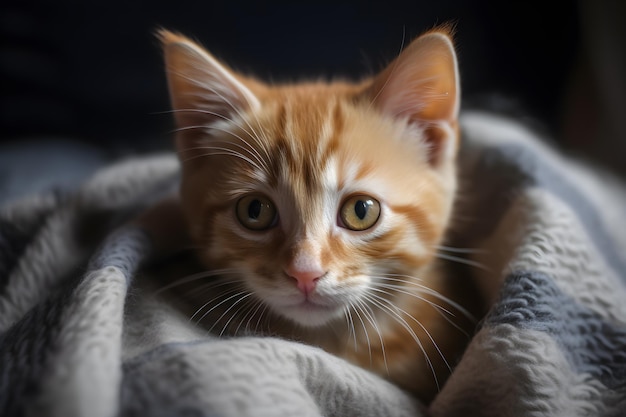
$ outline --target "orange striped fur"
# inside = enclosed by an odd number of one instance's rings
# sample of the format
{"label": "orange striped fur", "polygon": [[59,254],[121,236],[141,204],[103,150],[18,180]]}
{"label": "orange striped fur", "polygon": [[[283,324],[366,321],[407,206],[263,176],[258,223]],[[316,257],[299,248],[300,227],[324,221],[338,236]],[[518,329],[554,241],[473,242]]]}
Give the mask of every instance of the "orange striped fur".
{"label": "orange striped fur", "polygon": [[[456,190],[455,161],[459,138],[457,126],[460,92],[456,60],[449,29],[442,27],[416,38],[382,73],[358,82],[307,82],[273,86],[236,73],[187,38],[167,31],[160,32],[165,54],[171,96],[178,128],[176,143],[182,167],[181,202],[207,276],[195,293],[199,304],[195,317],[219,333],[238,334],[254,332],[277,335],[310,343],[374,371],[427,400],[433,396],[449,372],[446,363],[463,348],[458,334],[443,309],[451,309],[449,280],[436,264],[435,251],[447,231]],[[352,230],[350,224],[369,224],[375,222],[363,230]]]}

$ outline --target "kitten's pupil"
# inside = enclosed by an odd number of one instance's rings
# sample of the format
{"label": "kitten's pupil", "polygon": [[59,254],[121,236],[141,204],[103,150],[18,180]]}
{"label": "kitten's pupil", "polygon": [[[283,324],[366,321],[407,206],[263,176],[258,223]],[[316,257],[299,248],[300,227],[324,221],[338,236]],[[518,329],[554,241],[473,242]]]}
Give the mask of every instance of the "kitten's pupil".
{"label": "kitten's pupil", "polygon": [[362,231],[370,228],[376,224],[380,215],[380,203],[376,200],[366,195],[358,195],[348,198],[343,204],[339,213],[339,220],[341,226],[354,231]]}
{"label": "kitten's pupil", "polygon": [[368,209],[368,205],[365,201],[361,200],[358,200],[355,205],[355,213],[359,219],[363,220],[366,217]]}
{"label": "kitten's pupil", "polygon": [[249,218],[254,219],[258,219],[260,215],[262,207],[262,203],[257,199],[254,199],[250,204],[248,208],[248,214]]}
{"label": "kitten's pupil", "polygon": [[277,211],[269,198],[257,195],[246,195],[236,202],[235,213],[240,223],[245,227],[252,230],[264,230],[273,227],[277,221]]}

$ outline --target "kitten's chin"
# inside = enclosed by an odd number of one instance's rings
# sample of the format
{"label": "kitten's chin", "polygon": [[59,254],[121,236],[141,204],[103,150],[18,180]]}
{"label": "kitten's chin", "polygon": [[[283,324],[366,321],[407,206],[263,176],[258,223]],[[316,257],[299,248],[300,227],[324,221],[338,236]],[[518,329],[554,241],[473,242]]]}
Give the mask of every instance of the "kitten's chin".
{"label": "kitten's chin", "polygon": [[282,316],[299,325],[312,328],[317,327],[322,327],[332,321],[342,316],[343,308],[335,306],[326,306],[310,302],[309,300],[296,305],[286,306],[280,306],[279,312]]}

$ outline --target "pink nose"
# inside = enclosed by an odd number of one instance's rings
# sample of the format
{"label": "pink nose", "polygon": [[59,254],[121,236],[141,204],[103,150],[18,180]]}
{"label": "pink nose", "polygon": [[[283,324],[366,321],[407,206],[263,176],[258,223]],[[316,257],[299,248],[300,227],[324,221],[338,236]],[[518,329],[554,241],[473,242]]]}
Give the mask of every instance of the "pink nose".
{"label": "pink nose", "polygon": [[295,268],[286,268],[287,275],[296,280],[298,289],[304,294],[306,295],[310,293],[316,288],[317,282],[324,274],[324,272],[320,270],[299,270]]}

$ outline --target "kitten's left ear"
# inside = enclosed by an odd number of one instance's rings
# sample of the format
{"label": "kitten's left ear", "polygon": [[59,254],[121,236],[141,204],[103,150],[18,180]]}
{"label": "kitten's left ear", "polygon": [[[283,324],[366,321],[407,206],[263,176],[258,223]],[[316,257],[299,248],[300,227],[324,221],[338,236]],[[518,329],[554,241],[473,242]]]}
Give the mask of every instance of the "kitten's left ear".
{"label": "kitten's left ear", "polygon": [[177,145],[180,151],[192,151],[198,148],[195,140],[199,133],[198,127],[209,126],[213,123],[224,120],[230,121],[246,112],[260,106],[257,98],[238,76],[196,43],[183,36],[162,29],[158,34],[163,46],[170,95],[176,123],[180,130],[177,136]]}
{"label": "kitten's left ear", "polygon": [[430,149],[429,160],[432,165],[437,166],[454,158],[458,145],[458,117],[460,101],[459,77],[456,56],[448,28],[442,27],[421,36],[415,40],[384,70],[374,80],[367,92],[369,99],[385,113],[393,117],[406,118],[411,123],[415,123],[424,130],[425,139]]}

